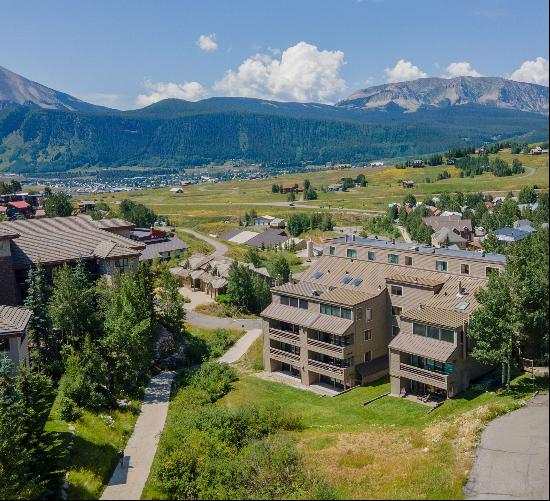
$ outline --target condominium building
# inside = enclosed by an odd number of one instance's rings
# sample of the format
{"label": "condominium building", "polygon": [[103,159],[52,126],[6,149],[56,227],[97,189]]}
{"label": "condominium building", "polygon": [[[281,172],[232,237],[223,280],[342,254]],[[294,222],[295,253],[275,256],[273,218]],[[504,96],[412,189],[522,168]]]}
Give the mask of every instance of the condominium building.
{"label": "condominium building", "polygon": [[369,382],[389,373],[392,395],[437,393],[446,399],[466,389],[472,380],[489,370],[471,358],[467,333],[469,316],[478,306],[474,292],[486,285],[490,274],[502,270],[505,265],[505,256],[444,248],[427,247],[375,238],[344,237],[326,241],[323,254],[299,280],[272,288],[273,302],[262,314],[264,330],[264,358],[266,371],[280,371],[300,379],[306,385],[323,383],[338,389],[344,389]]}

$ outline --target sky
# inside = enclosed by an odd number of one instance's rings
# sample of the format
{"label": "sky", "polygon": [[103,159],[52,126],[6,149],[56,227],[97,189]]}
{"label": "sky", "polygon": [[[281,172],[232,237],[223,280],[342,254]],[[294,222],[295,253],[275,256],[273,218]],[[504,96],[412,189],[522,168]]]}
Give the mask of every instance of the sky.
{"label": "sky", "polygon": [[548,2],[544,0],[413,0],[116,0],[0,0],[2,19],[0,34],[0,65],[35,81],[93,103],[124,109],[139,108],[168,97],[196,100],[214,96],[242,96],[288,101],[332,103],[368,86],[432,76],[501,76],[548,86]]}

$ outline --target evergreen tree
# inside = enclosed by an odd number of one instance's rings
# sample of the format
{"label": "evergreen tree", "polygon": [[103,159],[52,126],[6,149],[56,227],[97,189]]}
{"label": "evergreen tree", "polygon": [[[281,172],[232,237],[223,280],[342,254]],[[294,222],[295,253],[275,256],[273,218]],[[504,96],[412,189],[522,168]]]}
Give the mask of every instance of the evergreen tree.
{"label": "evergreen tree", "polygon": [[518,200],[519,204],[529,204],[537,202],[537,195],[534,186],[523,186],[518,195]]}
{"label": "evergreen tree", "polygon": [[56,362],[59,362],[59,344],[57,338],[53,334],[51,319],[49,313],[48,306],[48,302],[50,295],[50,288],[47,282],[46,274],[44,269],[40,264],[35,268],[30,268],[28,275],[28,288],[24,306],[32,311],[32,315],[29,324],[29,332],[30,340],[33,346],[33,356],[31,360],[33,366],[39,370],[51,375],[57,374],[59,371]]}

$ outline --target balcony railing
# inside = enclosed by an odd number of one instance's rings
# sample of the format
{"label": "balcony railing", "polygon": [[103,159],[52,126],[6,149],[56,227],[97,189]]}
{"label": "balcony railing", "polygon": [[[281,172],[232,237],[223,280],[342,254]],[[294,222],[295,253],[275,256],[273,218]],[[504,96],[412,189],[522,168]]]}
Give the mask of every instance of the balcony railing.
{"label": "balcony railing", "polygon": [[447,389],[448,375],[424,369],[407,364],[401,363],[400,366],[400,376],[423,383]]}
{"label": "balcony railing", "polygon": [[273,328],[270,328],[269,331],[270,338],[280,341],[296,345],[300,345],[300,338],[299,334],[294,333],[287,331],[282,330]]}
{"label": "balcony railing", "polygon": [[344,357],[344,353],[347,346],[341,346],[317,340],[312,338],[307,338],[307,346],[314,351],[322,350],[321,353],[328,354],[342,358]]}
{"label": "balcony railing", "polygon": [[343,380],[345,377],[347,368],[338,367],[330,364],[310,359],[309,358],[308,363],[309,368],[316,372],[333,377],[338,378]]}
{"label": "balcony railing", "polygon": [[299,355],[282,350],[274,348],[270,348],[270,357],[276,360],[284,362],[289,362],[300,363],[300,355]]}

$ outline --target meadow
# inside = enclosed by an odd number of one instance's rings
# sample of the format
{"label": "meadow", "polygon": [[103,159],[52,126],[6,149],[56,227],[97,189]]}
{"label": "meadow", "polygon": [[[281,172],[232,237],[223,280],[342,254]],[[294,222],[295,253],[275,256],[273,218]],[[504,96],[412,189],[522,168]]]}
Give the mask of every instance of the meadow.
{"label": "meadow", "polygon": [[[274,183],[286,186],[301,185],[307,177],[318,192],[318,200],[307,202],[295,202],[300,206],[322,207],[332,212],[336,224],[343,225],[357,224],[365,213],[384,212],[390,202],[401,202],[405,195],[412,194],[421,200],[428,195],[434,196],[446,191],[478,192],[483,191],[498,195],[529,185],[536,185],[541,188],[548,188],[548,155],[535,156],[522,154],[512,155],[509,150],[503,150],[498,155],[511,164],[513,157],[521,161],[526,169],[525,173],[508,177],[495,177],[491,172],[472,178],[460,178],[458,169],[452,166],[446,166],[400,169],[393,167],[332,170],[280,176],[273,179],[208,183],[186,187],[183,194],[172,194],[165,188],[99,195],[98,198],[114,205],[125,197],[147,205],[159,214],[168,216],[174,224],[195,228],[206,233],[220,234],[224,230],[238,224],[238,219],[244,216],[245,211],[253,209],[259,214],[268,213],[274,216],[287,217],[294,210],[287,205],[287,195],[272,193],[271,187]],[[369,185],[363,188],[355,188],[347,192],[322,192],[321,187],[339,182],[342,177],[356,178],[360,174],[365,174]],[[413,189],[402,188],[402,180],[412,180],[415,184]],[[450,178],[438,181],[436,176],[446,170],[451,174]]]}

